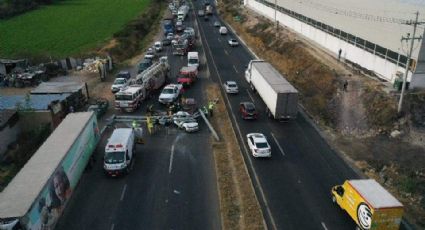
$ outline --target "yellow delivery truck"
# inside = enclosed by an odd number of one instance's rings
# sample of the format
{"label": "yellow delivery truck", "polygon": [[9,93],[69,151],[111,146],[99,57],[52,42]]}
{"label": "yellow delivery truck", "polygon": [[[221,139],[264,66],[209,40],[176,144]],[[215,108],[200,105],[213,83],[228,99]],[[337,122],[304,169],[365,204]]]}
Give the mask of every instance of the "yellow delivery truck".
{"label": "yellow delivery truck", "polygon": [[357,224],[357,229],[362,230],[398,230],[400,225],[403,213],[403,206],[400,202],[373,179],[362,179],[360,180],[348,180],[342,185],[334,186],[331,191],[333,202],[338,204],[342,209],[346,211],[349,215]]}

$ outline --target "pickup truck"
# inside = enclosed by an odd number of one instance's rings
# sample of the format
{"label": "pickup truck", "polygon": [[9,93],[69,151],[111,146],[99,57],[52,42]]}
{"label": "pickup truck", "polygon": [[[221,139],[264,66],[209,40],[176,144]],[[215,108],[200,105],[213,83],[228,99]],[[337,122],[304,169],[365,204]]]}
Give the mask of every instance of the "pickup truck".
{"label": "pickup truck", "polygon": [[177,100],[178,97],[180,96],[181,92],[183,86],[180,84],[170,84],[166,86],[165,86],[160,95],[158,101],[163,104],[170,104]]}

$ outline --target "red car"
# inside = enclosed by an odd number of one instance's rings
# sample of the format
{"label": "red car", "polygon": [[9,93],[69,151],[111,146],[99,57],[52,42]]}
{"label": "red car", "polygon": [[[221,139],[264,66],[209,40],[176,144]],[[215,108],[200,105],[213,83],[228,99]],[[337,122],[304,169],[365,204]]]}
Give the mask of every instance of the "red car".
{"label": "red car", "polygon": [[257,110],[256,112],[255,105],[251,102],[243,102],[239,104],[241,105],[240,106],[239,110],[243,119],[257,119],[258,117]]}

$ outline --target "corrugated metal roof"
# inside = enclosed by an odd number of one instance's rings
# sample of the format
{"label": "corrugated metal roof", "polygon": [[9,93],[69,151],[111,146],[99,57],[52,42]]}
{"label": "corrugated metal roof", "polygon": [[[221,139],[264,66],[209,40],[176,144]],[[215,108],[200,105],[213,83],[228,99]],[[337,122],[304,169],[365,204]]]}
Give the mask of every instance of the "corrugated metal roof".
{"label": "corrugated metal roof", "polygon": [[47,110],[49,105],[54,101],[58,100],[61,101],[65,100],[65,99],[71,95],[70,93],[67,93],[63,94],[41,94],[43,95],[33,94],[29,95],[29,99],[27,103],[25,95],[16,95],[0,96],[0,110],[7,109],[17,109],[17,105],[19,104],[21,106],[26,108],[27,106],[31,109],[38,110]]}
{"label": "corrugated metal roof", "polygon": [[74,93],[78,91],[84,87],[84,83],[78,82],[43,82],[37,87],[31,91],[31,94],[53,94],[70,93]]}
{"label": "corrugated metal roof", "polygon": [[59,164],[66,155],[68,150],[74,143],[77,137],[78,137],[93,114],[93,112],[83,112],[79,113],[72,113],[67,116],[43,144],[24,166],[4,190],[0,195],[0,218],[21,217],[25,215],[48,181],[50,177]]}
{"label": "corrugated metal roof", "polygon": [[[379,21],[392,18],[408,20],[415,19],[414,12],[419,11],[419,16],[420,20],[425,21],[425,1],[403,0],[343,0],[301,0],[297,1],[289,0],[277,0],[278,5],[328,25],[379,45],[390,50],[404,54],[408,51],[405,42],[402,46],[401,37],[408,33],[412,34],[412,26],[404,25],[396,23],[383,22]],[[417,36],[425,34],[423,26],[418,28]],[[414,57],[417,57],[419,49],[414,49]],[[275,0],[266,0],[274,4]]]}
{"label": "corrugated metal roof", "polygon": [[373,208],[377,209],[381,208],[394,207],[402,207],[403,205],[392,195],[373,179],[368,179],[366,180],[349,180],[349,182]]}

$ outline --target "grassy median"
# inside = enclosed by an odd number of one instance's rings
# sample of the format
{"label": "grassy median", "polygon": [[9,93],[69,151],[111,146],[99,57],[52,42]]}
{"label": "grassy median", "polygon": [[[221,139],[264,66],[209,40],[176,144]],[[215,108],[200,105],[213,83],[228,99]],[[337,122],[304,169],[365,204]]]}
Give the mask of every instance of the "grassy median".
{"label": "grassy median", "polygon": [[214,100],[218,97],[218,103],[214,109],[214,115],[211,119],[212,124],[220,136],[220,141],[212,140],[213,153],[215,162],[218,183],[220,204],[220,210],[223,229],[264,229],[265,227],[262,212],[253,188],[242,154],[241,150],[234,131],[222,97],[219,88],[215,83],[207,87],[207,94],[208,100]]}

